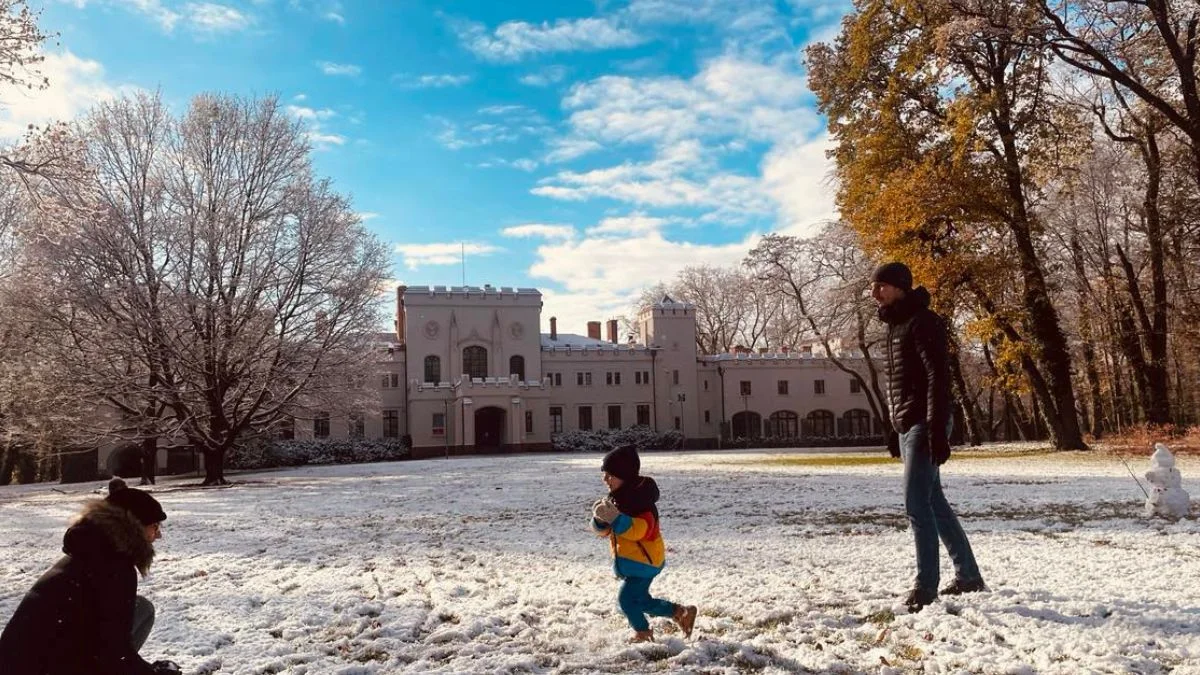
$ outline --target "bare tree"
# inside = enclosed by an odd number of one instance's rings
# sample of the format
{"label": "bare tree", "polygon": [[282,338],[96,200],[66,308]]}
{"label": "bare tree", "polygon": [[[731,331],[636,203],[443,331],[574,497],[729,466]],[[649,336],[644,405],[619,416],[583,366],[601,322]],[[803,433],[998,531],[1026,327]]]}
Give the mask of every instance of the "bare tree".
{"label": "bare tree", "polygon": [[840,223],[832,223],[814,236],[804,239],[781,235],[767,235],[749,254],[745,262],[753,280],[778,297],[806,323],[807,330],[823,347],[832,364],[858,381],[866,395],[873,414],[885,425],[891,423],[880,380],[881,375],[872,350],[881,340],[879,325],[873,321],[875,310],[865,292],[870,276],[871,264],[857,243],[856,235]]}
{"label": "bare tree", "polygon": [[224,484],[224,457],[245,432],[267,430],[297,405],[323,411],[362,387],[368,374],[361,372],[379,316],[380,289],[389,272],[387,250],[363,228],[346,199],[313,175],[303,129],[283,113],[276,99],[250,100],[211,95],[197,96],[182,119],[175,119],[157,96],[142,95],[102,104],[76,130],[86,149],[87,181],[39,181],[41,225],[55,236],[36,236],[24,274],[55,299],[32,308],[66,338],[53,356],[77,379],[87,396],[112,408],[123,427],[140,439],[179,435],[205,454],[206,484]]}

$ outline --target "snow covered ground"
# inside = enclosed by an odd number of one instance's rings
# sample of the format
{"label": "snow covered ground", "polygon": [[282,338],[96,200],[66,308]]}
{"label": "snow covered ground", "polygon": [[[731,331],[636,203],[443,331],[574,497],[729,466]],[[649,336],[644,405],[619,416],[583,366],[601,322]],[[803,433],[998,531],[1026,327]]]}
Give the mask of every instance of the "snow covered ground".
{"label": "snow covered ground", "polygon": [[[669,566],[652,587],[656,594],[701,607],[694,637],[685,642],[664,619],[656,619],[657,644],[628,646],[629,629],[618,610],[606,543],[586,531],[589,504],[602,493],[598,455],[537,455],[466,458],[304,469],[238,475],[235,489],[200,490],[169,479],[154,490],[169,514],[156,563],[140,590],[157,604],[159,621],[142,654],[177,660],[188,673],[500,673],[737,672],[1200,673],[1200,526],[1194,517],[1172,524],[1142,518],[1143,496],[1124,467],[1112,457],[1075,454],[956,457],[943,470],[948,497],[960,510],[991,591],[936,603],[912,616],[898,603],[914,571],[911,539],[901,509],[899,464],[890,462],[852,464],[864,455],[772,452],[657,453],[643,454],[643,472],[658,479]],[[57,558],[62,529],[95,485],[0,487],[0,621],[7,621],[25,589]],[[1200,493],[1200,458],[1180,458],[1185,488]],[[943,585],[953,577],[943,552]],[[1132,466],[1139,474],[1148,468],[1148,458]]]}

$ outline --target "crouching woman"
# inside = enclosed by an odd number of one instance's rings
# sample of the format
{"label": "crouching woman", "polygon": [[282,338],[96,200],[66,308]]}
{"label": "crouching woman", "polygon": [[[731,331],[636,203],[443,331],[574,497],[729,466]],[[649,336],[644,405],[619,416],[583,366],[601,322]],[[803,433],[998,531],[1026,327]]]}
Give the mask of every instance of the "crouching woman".
{"label": "crouching woman", "polygon": [[107,499],[88,502],[63,537],[63,557],[38,580],[22,600],[0,636],[0,673],[16,675],[167,675],[179,672],[179,667],[170,661],[146,662],[137,654],[153,626],[154,609],[148,600],[137,595],[138,574],[146,575],[155,554],[153,542],[161,537],[161,522],[167,518],[160,504],[147,492],[127,487],[119,478],[110,483]]}

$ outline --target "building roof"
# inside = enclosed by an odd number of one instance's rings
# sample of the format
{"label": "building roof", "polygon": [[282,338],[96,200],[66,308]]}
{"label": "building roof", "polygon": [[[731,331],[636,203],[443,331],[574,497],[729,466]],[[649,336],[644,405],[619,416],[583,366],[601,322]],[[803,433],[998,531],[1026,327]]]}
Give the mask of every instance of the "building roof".
{"label": "building roof", "polygon": [[548,350],[561,349],[584,350],[588,349],[599,350],[616,350],[645,349],[644,345],[638,344],[617,343],[591,338],[587,336],[560,332],[556,340],[552,340],[549,333],[541,333],[541,347]]}

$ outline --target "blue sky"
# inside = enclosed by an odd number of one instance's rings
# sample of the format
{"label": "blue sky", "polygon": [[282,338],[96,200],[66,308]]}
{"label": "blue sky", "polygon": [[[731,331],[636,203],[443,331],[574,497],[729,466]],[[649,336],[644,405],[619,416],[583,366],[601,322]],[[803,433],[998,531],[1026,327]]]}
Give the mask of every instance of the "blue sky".
{"label": "blue sky", "polygon": [[100,99],[137,89],[159,90],[177,111],[201,91],[279,96],[310,131],[316,167],[352,198],[369,227],[396,250],[395,278],[411,285],[462,283],[459,250],[466,250],[467,283],[539,287],[545,295],[544,321],[556,314],[565,332],[583,332],[583,323],[627,312],[639,290],[695,263],[734,264],[765,231],[805,234],[833,213],[825,132],[805,82],[802,47],[835,34],[845,3],[810,0],[445,0],[30,0],[43,9],[42,26],[60,35],[46,50],[51,89],[34,95],[8,94],[0,111],[0,134],[12,139],[27,123],[75,116]]}

